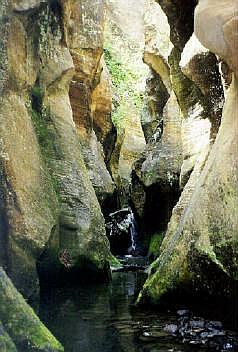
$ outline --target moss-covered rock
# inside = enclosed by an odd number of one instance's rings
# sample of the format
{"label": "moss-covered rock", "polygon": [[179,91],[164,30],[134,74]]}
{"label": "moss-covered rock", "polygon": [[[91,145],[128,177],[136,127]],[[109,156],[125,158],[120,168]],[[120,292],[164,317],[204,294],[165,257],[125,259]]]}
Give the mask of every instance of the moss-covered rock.
{"label": "moss-covered rock", "polygon": [[[222,123],[214,145],[208,158],[205,154],[199,165],[196,166],[187,185],[186,186],[178,203],[174,210],[165,238],[162,244],[160,257],[152,264],[151,273],[139,297],[139,301],[149,300],[150,302],[157,303],[170,292],[182,287],[183,291],[193,289],[197,293],[204,293],[220,299],[234,300],[237,294],[237,260],[238,252],[237,219],[236,210],[238,199],[236,150],[237,130],[237,99],[238,89],[237,82],[234,78],[233,84],[229,92],[228,98],[225,104]],[[197,184],[194,180],[199,180]]]}
{"label": "moss-covered rock", "polygon": [[7,333],[4,328],[1,322],[0,323],[0,351],[5,352],[17,352],[16,346],[15,345],[12,340]]}
{"label": "moss-covered rock", "polygon": [[156,233],[151,236],[150,241],[148,253],[148,256],[151,258],[158,258],[158,257],[160,253],[160,248],[164,237],[164,233]]}
{"label": "moss-covered rock", "polygon": [[[1,320],[6,330],[11,337],[15,344],[25,351],[59,352],[64,350],[62,346],[44,325],[36,315],[31,307],[26,302],[21,294],[17,291],[1,267],[0,270],[0,312]],[[4,340],[0,335],[0,345],[2,341],[8,344],[9,349],[5,351],[17,351],[14,348],[14,344],[10,343],[5,334]]]}
{"label": "moss-covered rock", "polygon": [[[97,268],[108,277],[109,273],[108,259],[110,255],[108,242],[105,233],[104,220],[82,156],[82,148],[72,116],[72,111],[69,99],[69,85],[74,74],[74,64],[68,45],[76,46],[80,35],[77,31],[69,38],[68,25],[68,11],[72,10],[76,16],[80,16],[80,9],[69,0],[61,8],[60,1],[18,1],[1,3],[0,12],[0,24],[3,35],[0,55],[4,60],[1,65],[0,135],[1,139],[0,148],[1,177],[0,184],[1,203],[0,208],[0,245],[0,263],[7,271],[17,288],[27,297],[36,293],[39,288],[36,263],[48,249],[50,242],[55,247],[51,249],[54,253],[51,263],[51,270],[59,265],[65,268],[60,259],[62,252],[69,251],[72,265],[78,268],[86,262],[94,263],[93,272],[96,276]],[[104,16],[102,3],[100,15]],[[87,36],[85,28],[79,29]],[[82,53],[80,50],[77,57],[81,58]],[[55,242],[50,241],[54,233]],[[1,24],[8,24],[6,30]],[[110,185],[113,185],[108,171]],[[99,55],[102,50],[95,49]],[[101,160],[106,170],[102,156]],[[92,13],[87,14],[93,17]]]}
{"label": "moss-covered rock", "polygon": [[[141,126],[140,115],[143,99],[143,88],[147,69],[141,59],[143,52],[144,41],[143,30],[143,16],[144,2],[140,0],[127,2],[110,0],[108,3],[108,13],[105,34],[104,54],[106,63],[111,76],[113,97],[112,102],[112,119],[117,131],[117,138],[114,150],[109,164],[112,175],[117,187],[118,202],[121,207],[128,205],[130,190],[132,166],[135,161],[144,149],[145,145],[145,139]],[[125,22],[125,13],[129,20]]]}

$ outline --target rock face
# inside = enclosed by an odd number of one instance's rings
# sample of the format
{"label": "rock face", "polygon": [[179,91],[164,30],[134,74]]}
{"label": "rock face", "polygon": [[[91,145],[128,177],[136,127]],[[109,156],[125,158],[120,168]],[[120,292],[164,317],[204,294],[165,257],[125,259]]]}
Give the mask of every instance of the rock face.
{"label": "rock face", "polygon": [[[237,155],[237,117],[238,85],[232,51],[227,52],[227,48],[233,46],[232,42],[237,31],[230,35],[225,47],[223,33],[226,21],[233,23],[238,6],[231,2],[200,1],[195,13],[195,27],[198,38],[202,43],[229,63],[234,71],[233,80],[223,109],[222,120],[215,142],[210,149],[209,144],[200,152],[191,175],[173,212],[166,235],[162,244],[160,257],[154,262],[151,268],[151,273],[139,297],[139,301],[145,300],[156,303],[168,293],[179,288],[183,290],[191,289],[225,299],[233,299],[237,288],[238,225],[236,211],[238,202]],[[202,24],[209,23],[209,31],[204,31]],[[191,78],[198,82],[193,73]],[[211,38],[216,38],[211,44]],[[211,124],[215,121],[211,119]],[[185,65],[189,71],[189,67]]]}
{"label": "rock face", "polygon": [[[110,88],[106,87],[104,102],[104,107],[100,106],[101,102],[97,97],[100,92],[100,86],[104,85],[102,89],[109,84],[105,66],[101,60],[103,49],[103,35],[105,19],[105,1],[101,0],[96,3],[93,10],[90,2],[84,1],[70,2],[64,5],[66,22],[65,26],[67,43],[71,53],[75,67],[75,73],[70,85],[70,100],[73,112],[73,117],[80,139],[84,160],[89,171],[90,179],[99,198],[102,201],[109,195],[113,193],[114,187],[111,177],[105,165],[103,151],[100,145],[93,128],[96,124],[100,125],[102,119],[97,121],[98,113],[101,109],[102,114],[107,113],[106,118],[104,114],[102,118],[109,120],[112,128],[112,124],[110,120],[111,106]],[[108,128],[106,124],[100,130],[107,134]],[[100,71],[104,71],[102,77]]]}
{"label": "rock face", "polygon": [[[39,289],[38,274],[42,284],[51,283],[57,284],[71,280],[92,279],[108,279],[110,274],[108,261],[111,256],[105,230],[104,219],[94,190],[96,190],[100,200],[113,191],[113,183],[104,163],[104,157],[102,148],[93,129],[92,115],[96,120],[100,110],[110,112],[110,91],[107,87],[107,96],[102,110],[97,100],[98,93],[94,93],[94,112],[91,105],[92,95],[99,82],[108,81],[106,76],[101,79],[101,61],[103,41],[102,35],[105,10],[104,1],[97,1],[97,11],[92,11],[91,3],[86,1],[50,1],[16,0],[1,2],[0,9],[0,161],[0,263],[16,287],[14,287],[4,272],[0,271],[0,313],[3,326],[17,346],[23,344],[25,351],[29,349],[58,351],[62,348],[29,308],[17,289],[27,298],[36,295]],[[14,350],[14,344],[2,333],[5,345]],[[91,173],[97,173],[103,177],[93,178]],[[20,325],[23,319],[25,332]],[[94,180],[94,189],[90,178]]]}
{"label": "rock face", "polygon": [[[104,220],[82,154],[83,150],[74,121],[68,92],[70,82],[79,68],[76,62],[85,60],[80,46],[87,35],[80,26],[75,25],[81,15],[82,3],[63,2],[62,7],[59,2],[52,3],[36,1],[17,1],[11,6],[2,1],[0,10],[1,20],[1,88],[0,117],[1,121],[0,134],[1,183],[0,187],[1,201],[0,241],[1,245],[0,258],[4,267],[18,289],[28,296],[32,295],[37,288],[37,280],[36,261],[40,275],[45,279],[68,277],[74,272],[73,277],[80,276],[90,267],[96,277],[95,273],[107,274],[107,261],[110,255],[108,242],[105,233]],[[101,155],[102,153],[92,129],[89,133],[91,146]],[[98,3],[99,9],[98,16],[104,16],[104,3]],[[103,49],[98,48],[98,63]],[[112,187],[112,182],[106,170],[105,172]],[[103,163],[103,157],[98,158],[99,162]],[[87,63],[87,70],[92,70]]]}
{"label": "rock face", "polygon": [[175,94],[171,92],[170,68],[168,63],[168,59],[172,46],[170,39],[170,28],[166,16],[159,5],[153,1],[147,1],[145,9],[145,45],[143,59],[150,69],[150,74],[147,82],[143,109],[141,119],[143,129],[147,143],[146,148],[141,158],[135,163],[133,173],[132,196],[132,200],[144,232],[147,236],[159,231],[164,230],[171,214],[172,209],[178,196],[179,182],[179,174],[182,161],[181,132],[181,120],[179,108]]}
{"label": "rock face", "polygon": [[180,1],[174,5],[169,1],[160,1],[158,5],[153,1],[148,1],[146,10],[145,23],[145,38],[144,61],[150,68],[151,73],[148,80],[142,116],[142,124],[146,139],[147,145],[142,157],[134,165],[132,189],[132,200],[138,215],[146,237],[165,231],[173,209],[197,162],[213,142],[219,127],[224,97],[218,62],[216,56],[203,46],[193,33],[193,16],[195,1],[187,3],[186,8],[181,15]]}
{"label": "rock face", "polygon": [[201,0],[195,14],[195,33],[205,46],[225,60],[237,77],[238,75],[238,61],[237,54],[238,46],[237,35],[238,7],[236,1],[229,0],[217,1]]}
{"label": "rock face", "polygon": [[[0,347],[3,347],[2,351],[17,351],[15,344],[24,351],[40,351],[45,352],[50,351],[54,352],[65,351],[61,345],[41,322],[32,309],[26,302],[23,297],[15,288],[3,270],[0,267],[0,313],[1,317],[0,328]],[[3,323],[7,333],[3,329],[1,322]],[[13,341],[9,338],[8,334],[10,335]]]}
{"label": "rock face", "polygon": [[93,124],[93,128],[100,143],[102,144],[105,158],[105,162],[109,169],[110,159],[115,145],[116,139],[116,129],[112,121],[112,84],[110,74],[105,62],[102,58],[100,66],[102,70],[99,83],[93,91],[92,96],[92,108]]}
{"label": "rock face", "polygon": [[143,93],[147,69],[142,60],[144,40],[143,13],[144,15],[144,0],[137,1],[133,0],[129,2],[124,0],[110,0],[108,3],[108,17],[105,34],[105,57],[112,80],[113,104],[113,109],[112,118],[117,131],[116,145],[112,153],[109,165],[112,175],[117,187],[117,197],[119,207],[128,206],[128,202],[130,195],[131,177],[132,167],[145,147],[145,140],[141,124],[140,118],[141,94]]}

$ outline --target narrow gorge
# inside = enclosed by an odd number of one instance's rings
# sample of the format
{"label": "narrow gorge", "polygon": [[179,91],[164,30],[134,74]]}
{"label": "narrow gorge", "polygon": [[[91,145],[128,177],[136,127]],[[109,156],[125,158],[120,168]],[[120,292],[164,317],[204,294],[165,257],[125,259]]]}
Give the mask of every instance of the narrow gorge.
{"label": "narrow gorge", "polygon": [[0,352],[167,352],[238,351],[238,62],[238,0],[0,0]]}

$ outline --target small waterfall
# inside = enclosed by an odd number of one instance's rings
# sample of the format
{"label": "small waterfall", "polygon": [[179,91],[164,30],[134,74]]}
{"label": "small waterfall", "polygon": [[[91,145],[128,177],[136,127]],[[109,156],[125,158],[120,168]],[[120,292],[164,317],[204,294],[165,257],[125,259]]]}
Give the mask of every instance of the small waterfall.
{"label": "small waterfall", "polygon": [[132,253],[136,252],[137,246],[138,234],[137,227],[134,214],[131,209],[129,214],[130,218],[130,228],[131,244]]}
{"label": "small waterfall", "polygon": [[137,256],[142,254],[142,246],[140,242],[140,238],[136,221],[135,216],[131,208],[127,207],[129,208],[124,208],[110,214],[110,222],[107,223],[109,238],[113,254],[119,254],[123,255],[128,254],[133,256]]}

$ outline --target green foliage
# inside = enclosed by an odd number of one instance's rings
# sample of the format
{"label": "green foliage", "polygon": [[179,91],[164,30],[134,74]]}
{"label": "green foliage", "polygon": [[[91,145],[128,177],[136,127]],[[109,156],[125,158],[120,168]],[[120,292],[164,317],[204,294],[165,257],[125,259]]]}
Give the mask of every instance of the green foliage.
{"label": "green foliage", "polygon": [[117,59],[113,56],[109,50],[110,49],[104,49],[104,53],[105,61],[109,70],[114,87],[119,88],[123,85],[127,87],[129,90],[128,82],[130,81],[131,77],[133,74],[130,70],[125,68],[121,62],[117,61]]}

